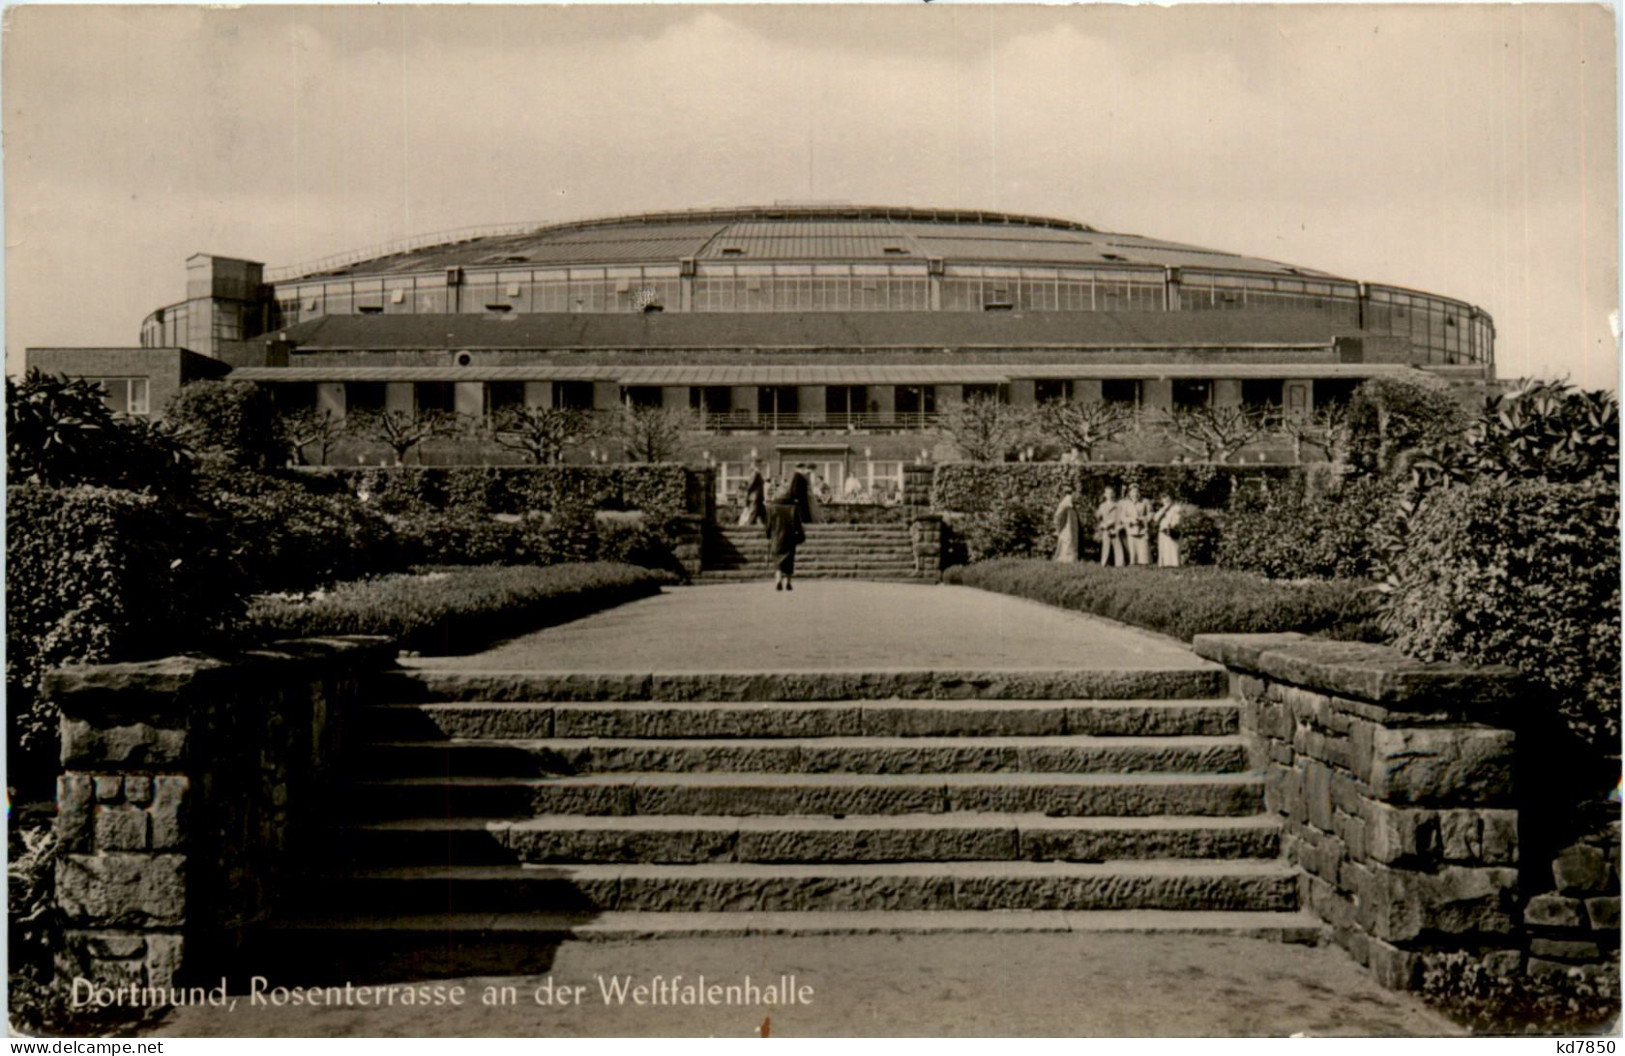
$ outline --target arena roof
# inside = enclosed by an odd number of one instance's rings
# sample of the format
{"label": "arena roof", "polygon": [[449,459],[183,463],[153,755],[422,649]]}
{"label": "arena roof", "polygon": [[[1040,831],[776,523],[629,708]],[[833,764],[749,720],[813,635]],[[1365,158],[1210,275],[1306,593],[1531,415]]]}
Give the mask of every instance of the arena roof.
{"label": "arena roof", "polygon": [[1166,347],[1193,348],[1328,345],[1337,337],[1361,335],[1359,327],[1329,321],[1324,314],[1308,311],[1243,309],[1227,311],[1143,312],[901,312],[528,314],[499,316],[466,314],[334,315],[291,326],[276,335],[306,350],[542,349],[804,348],[1107,348]]}
{"label": "arena roof", "polygon": [[1106,233],[1077,221],[999,212],[875,206],[777,206],[642,214],[550,224],[520,225],[426,236],[270,272],[273,281],[334,276],[376,276],[434,271],[447,267],[545,266],[675,263],[681,259],[759,261],[926,261],[1094,266],[1201,267],[1327,278],[1327,274],[1263,259],[1132,235]]}

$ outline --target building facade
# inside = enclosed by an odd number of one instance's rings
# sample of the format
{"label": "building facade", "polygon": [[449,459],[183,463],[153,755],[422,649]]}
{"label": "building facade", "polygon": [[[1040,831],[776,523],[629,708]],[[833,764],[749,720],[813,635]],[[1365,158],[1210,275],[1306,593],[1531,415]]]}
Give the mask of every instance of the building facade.
{"label": "building facade", "polygon": [[[841,472],[854,472],[857,451],[885,464],[931,452],[935,417],[952,400],[983,394],[1020,405],[1058,399],[1119,401],[1154,410],[1241,404],[1298,416],[1343,398],[1365,377],[1426,370],[1470,390],[1494,383],[1494,326],[1486,312],[1450,297],[1359,281],[1270,261],[1093,228],[1075,221],[1000,213],[881,207],[783,206],[625,216],[594,221],[453,233],[286,269],[201,254],[187,260],[187,298],[150,313],[122,371],[97,363],[93,377],[135,378],[155,352],[180,362],[181,350],[219,365],[218,375],[270,384],[285,407],[323,409],[340,418],[364,409],[487,417],[521,405],[607,410],[630,404],[691,410],[698,451],[721,464],[783,448],[846,449]],[[29,365],[87,375],[66,350],[32,349]],[[123,409],[144,413],[126,391]],[[144,414],[162,410],[149,394]]]}

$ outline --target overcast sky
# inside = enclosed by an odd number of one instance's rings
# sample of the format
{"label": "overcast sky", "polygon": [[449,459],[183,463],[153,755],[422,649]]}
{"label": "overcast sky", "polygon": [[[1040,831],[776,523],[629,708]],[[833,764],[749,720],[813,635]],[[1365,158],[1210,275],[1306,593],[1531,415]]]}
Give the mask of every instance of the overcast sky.
{"label": "overcast sky", "polygon": [[184,296],[184,258],[198,250],[286,265],[389,240],[467,225],[792,200],[989,208],[1051,215],[1464,298],[1495,316],[1501,375],[1568,375],[1585,385],[1616,385],[1617,181],[1614,23],[1609,9],[1590,5],[1108,8],[936,5],[900,7],[252,7],[236,9],[35,6],[8,9],[3,53],[7,364],[16,371],[25,345],[136,345],[145,313]]}

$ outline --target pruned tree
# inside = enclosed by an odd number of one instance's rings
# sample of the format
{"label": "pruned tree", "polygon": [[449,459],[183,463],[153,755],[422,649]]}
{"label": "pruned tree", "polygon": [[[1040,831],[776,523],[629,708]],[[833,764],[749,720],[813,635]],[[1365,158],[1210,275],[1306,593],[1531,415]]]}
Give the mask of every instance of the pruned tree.
{"label": "pruned tree", "polygon": [[[326,464],[332,449],[345,436],[345,422],[329,410],[324,408],[303,410],[284,417],[284,424],[289,444],[299,461],[306,464],[322,465]],[[314,462],[307,457],[306,449],[314,446],[317,458]]]}
{"label": "pruned tree", "polygon": [[651,463],[673,461],[680,458],[687,444],[686,434],[696,427],[696,420],[690,412],[674,408],[625,406],[611,420],[603,435],[622,444],[628,460]]}
{"label": "pruned tree", "polygon": [[1201,461],[1223,463],[1264,434],[1269,429],[1265,417],[1252,409],[1235,406],[1206,406],[1177,411],[1167,418],[1163,433],[1169,442],[1181,450],[1199,457]]}
{"label": "pruned tree", "polygon": [[1136,410],[1131,406],[1117,402],[1092,401],[1079,403],[1057,401],[1041,405],[1037,410],[1035,426],[1044,439],[1068,451],[1077,451],[1084,461],[1090,461],[1095,449],[1113,441],[1136,426]]}
{"label": "pruned tree", "polygon": [[437,413],[418,415],[396,410],[375,412],[359,412],[348,415],[345,420],[347,433],[355,437],[384,444],[394,453],[397,465],[404,465],[407,455],[427,440],[456,434],[459,423],[454,416]]}
{"label": "pruned tree", "polygon": [[1032,416],[1024,410],[985,396],[974,396],[968,399],[949,403],[938,417],[937,426],[965,455],[968,460],[976,462],[1002,462],[1009,452],[1020,445],[1032,429]]}
{"label": "pruned tree", "polygon": [[1347,418],[1345,404],[1328,404],[1317,408],[1310,414],[1288,414],[1278,424],[1277,431],[1293,445],[1294,461],[1302,463],[1306,446],[1319,448],[1330,460],[1342,446]]}
{"label": "pruned tree", "polygon": [[551,464],[561,462],[565,453],[587,441],[593,434],[593,423],[586,413],[577,409],[523,406],[511,408],[496,415],[490,425],[490,437],[500,447],[522,453],[538,464]]}

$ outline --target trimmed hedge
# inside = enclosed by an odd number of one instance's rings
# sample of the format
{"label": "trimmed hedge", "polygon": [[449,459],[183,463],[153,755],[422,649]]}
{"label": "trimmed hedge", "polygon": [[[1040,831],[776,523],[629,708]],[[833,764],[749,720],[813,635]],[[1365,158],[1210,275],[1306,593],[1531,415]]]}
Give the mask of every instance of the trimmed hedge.
{"label": "trimmed hedge", "polygon": [[1029,507],[1049,517],[1067,492],[1077,493],[1079,509],[1092,509],[1100,500],[1104,488],[1111,485],[1121,497],[1130,484],[1138,484],[1144,496],[1153,501],[1166,492],[1179,502],[1210,508],[1225,508],[1235,491],[1290,479],[1301,472],[1298,467],[1275,465],[1174,464],[1162,465],[1095,463],[948,463],[937,466],[931,492],[931,507],[936,512],[974,514],[1015,506]]}
{"label": "trimmed hedge", "polygon": [[1360,581],[1273,582],[1255,574],[1200,567],[1154,568],[1103,567],[1089,563],[1062,564],[1041,560],[1004,559],[953,568],[945,572],[945,581],[1040,601],[1066,609],[1094,614],[1187,640],[1200,633],[1300,632],[1345,640],[1379,641],[1373,586]]}
{"label": "trimmed hedge", "polygon": [[1382,621],[1397,647],[1418,658],[1510,664],[1552,692],[1538,696],[1542,705],[1556,708],[1575,735],[1612,755],[1620,738],[1621,626],[1619,492],[1611,485],[1481,482],[1432,494],[1409,526],[1405,548],[1396,559]]}
{"label": "trimmed hedge", "polygon": [[254,636],[263,640],[344,634],[371,634],[395,637],[404,648],[436,653],[468,652],[499,640],[653,594],[672,578],[660,572],[618,564],[599,563],[542,567],[478,567],[431,569],[342,584],[330,591],[299,598],[275,596],[254,599],[247,615]]}
{"label": "trimmed hedge", "polygon": [[705,475],[679,464],[596,466],[554,465],[498,467],[408,467],[320,468],[304,472],[318,486],[329,481],[389,514],[452,510],[465,513],[520,514],[572,507],[616,511],[638,510],[657,518],[702,511],[694,505],[706,489],[690,478]]}
{"label": "trimmed hedge", "polygon": [[1253,491],[1241,492],[1223,518],[1212,560],[1221,567],[1258,573],[1274,579],[1328,578],[1335,579],[1371,578],[1373,574],[1373,531],[1385,515],[1390,517],[1397,497],[1391,483],[1381,478],[1364,476],[1349,480],[1320,481],[1317,474],[1305,474],[1277,484],[1263,494]]}
{"label": "trimmed hedge", "polygon": [[262,476],[255,480],[233,478],[245,491],[222,491],[210,496],[214,507],[224,518],[222,529],[229,534],[231,549],[247,591],[306,589],[321,584],[402,568],[402,557],[394,530],[384,516],[344,494],[315,494],[299,484]]}

